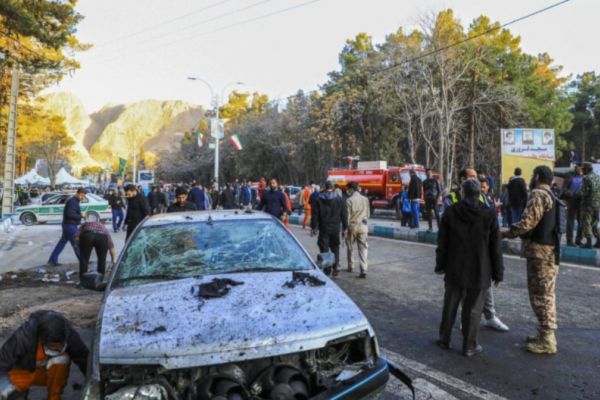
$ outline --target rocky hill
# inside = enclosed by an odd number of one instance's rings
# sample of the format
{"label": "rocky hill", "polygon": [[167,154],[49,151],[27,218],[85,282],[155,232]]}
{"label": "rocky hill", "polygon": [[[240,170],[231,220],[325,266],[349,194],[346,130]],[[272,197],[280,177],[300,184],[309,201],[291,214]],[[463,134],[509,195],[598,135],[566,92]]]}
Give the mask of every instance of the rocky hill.
{"label": "rocky hill", "polygon": [[86,166],[114,164],[118,158],[130,158],[134,148],[142,149],[147,159],[152,159],[158,152],[171,148],[179,143],[183,132],[187,131],[197,124],[203,114],[203,109],[199,106],[178,100],[170,101],[148,100],[127,104],[106,106],[96,113],[88,114],[79,100],[71,94],[62,92],[45,95],[41,100],[44,108],[56,114],[64,116],[67,132],[76,142],[74,156],[70,161],[75,172]]}

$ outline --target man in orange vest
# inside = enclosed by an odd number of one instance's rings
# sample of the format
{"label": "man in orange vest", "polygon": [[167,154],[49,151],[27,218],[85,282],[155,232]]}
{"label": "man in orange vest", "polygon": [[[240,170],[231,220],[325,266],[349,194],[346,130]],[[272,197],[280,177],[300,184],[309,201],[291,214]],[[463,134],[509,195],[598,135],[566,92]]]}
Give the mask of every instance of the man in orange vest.
{"label": "man in orange vest", "polygon": [[310,226],[310,221],[312,210],[310,200],[310,198],[313,192],[313,188],[314,182],[310,180],[310,183],[305,186],[301,194],[302,201],[304,208],[304,212],[303,229],[305,229],[307,225]]}
{"label": "man in orange vest", "polygon": [[0,350],[0,400],[4,400],[16,398],[26,398],[28,390],[33,386],[44,386],[48,388],[48,400],[59,400],[68,380],[71,362],[73,360],[85,376],[89,351],[79,335],[72,327],[65,317],[58,313],[51,311],[38,311],[31,314],[27,321],[20,326],[7,340]]}

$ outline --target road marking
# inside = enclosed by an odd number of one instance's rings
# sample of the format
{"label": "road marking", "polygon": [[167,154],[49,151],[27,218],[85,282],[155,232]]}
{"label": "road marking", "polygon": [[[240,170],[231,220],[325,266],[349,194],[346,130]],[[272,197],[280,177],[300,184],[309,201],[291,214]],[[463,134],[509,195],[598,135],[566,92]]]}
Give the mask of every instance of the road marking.
{"label": "road marking", "polygon": [[[490,400],[507,400],[507,399],[477,386],[473,385],[423,364],[403,356],[399,354],[382,348],[381,350],[384,357],[396,363],[400,366],[424,376],[428,379],[467,394],[477,399]],[[426,393],[438,388],[433,385],[419,384],[415,389]],[[413,380],[417,384],[419,380],[418,378]],[[432,396],[430,398],[439,398]]]}

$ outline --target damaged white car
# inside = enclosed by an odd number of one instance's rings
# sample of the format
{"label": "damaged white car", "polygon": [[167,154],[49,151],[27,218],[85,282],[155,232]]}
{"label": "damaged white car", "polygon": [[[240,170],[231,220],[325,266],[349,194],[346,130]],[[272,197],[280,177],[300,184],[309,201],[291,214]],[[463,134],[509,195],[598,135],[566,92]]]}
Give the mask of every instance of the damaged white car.
{"label": "damaged white car", "polygon": [[[198,399],[203,400],[282,399],[361,399],[376,396],[385,386],[389,377],[388,364],[380,355],[374,331],[361,311],[311,260],[308,254],[283,225],[268,214],[255,212],[217,211],[157,215],[144,221],[129,240],[110,276],[99,316],[92,358],[92,367],[84,392],[84,399]],[[331,254],[322,254],[320,268],[332,265]]]}

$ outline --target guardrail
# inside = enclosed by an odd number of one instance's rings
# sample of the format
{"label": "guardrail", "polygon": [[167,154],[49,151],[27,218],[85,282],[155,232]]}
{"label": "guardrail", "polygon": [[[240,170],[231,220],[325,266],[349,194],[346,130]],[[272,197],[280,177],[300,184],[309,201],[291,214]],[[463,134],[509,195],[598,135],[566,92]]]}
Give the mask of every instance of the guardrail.
{"label": "guardrail", "polygon": [[[378,225],[377,222],[370,221],[368,225],[369,231],[369,235],[386,238],[406,241],[433,244],[437,244],[437,233],[433,232],[421,231],[404,227],[394,227]],[[561,261],[591,266],[600,267],[600,251],[593,249],[588,249],[575,247],[561,246]],[[504,239],[502,243],[503,252],[507,254],[521,255],[521,240],[508,240]],[[301,225],[303,220],[303,216],[291,215],[289,218],[291,224]]]}

